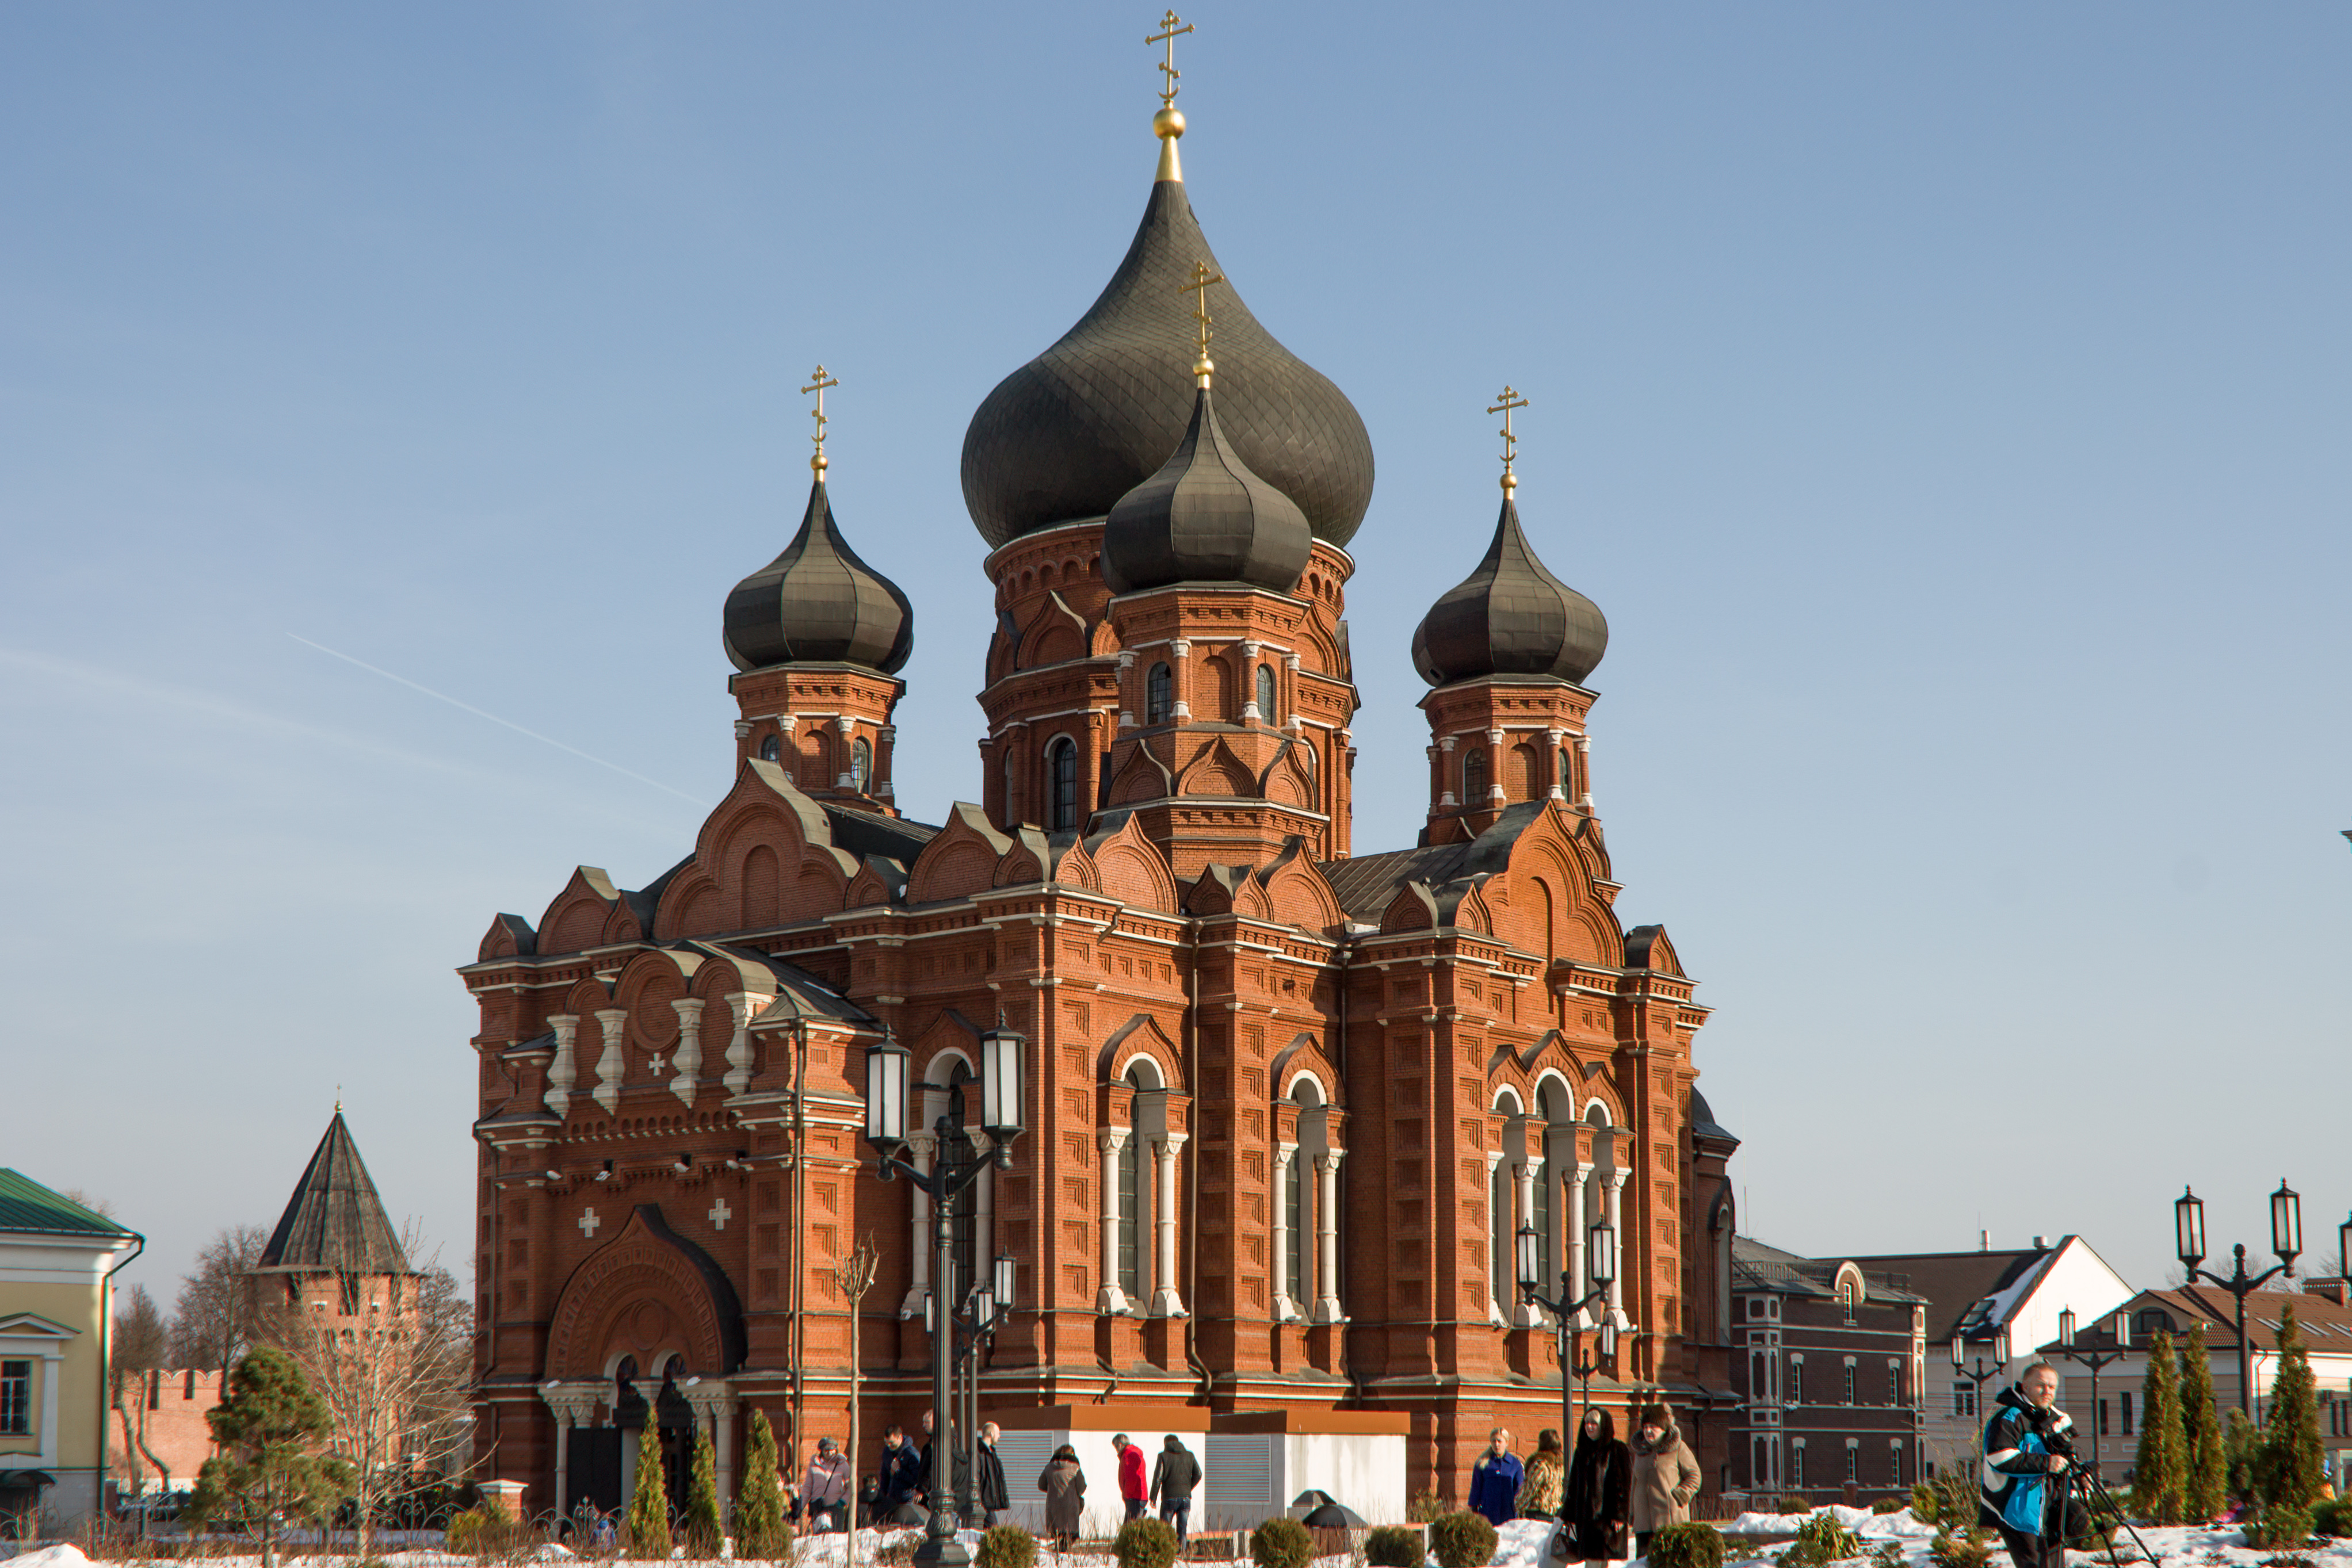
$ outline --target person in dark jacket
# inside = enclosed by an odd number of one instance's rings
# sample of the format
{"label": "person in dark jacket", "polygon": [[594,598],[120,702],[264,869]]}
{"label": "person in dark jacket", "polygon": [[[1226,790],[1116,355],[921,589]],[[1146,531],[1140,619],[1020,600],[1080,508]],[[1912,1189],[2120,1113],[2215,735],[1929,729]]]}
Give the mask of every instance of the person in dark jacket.
{"label": "person in dark jacket", "polygon": [[1045,1496],[1045,1511],[1047,1531],[1057,1551],[1067,1551],[1075,1542],[1082,1528],[1086,1480],[1075,1449],[1067,1444],[1059,1447],[1039,1479],[1039,1489]]}
{"label": "person in dark jacket", "polygon": [[2026,1368],[2015,1385],[2001,1392],[1985,1431],[1980,1482],[1979,1521],[1999,1531],[2016,1568],[2056,1568],[2063,1563],[2063,1542],[2086,1531],[2088,1520],[2080,1505],[2067,1507],[2068,1485],[2060,1479],[2072,1467],[2072,1422],[2054,1404],[2061,1378],[2050,1363],[2036,1360]]}
{"label": "person in dark jacket", "polygon": [[1499,1527],[1517,1517],[1517,1499],[1524,1479],[1524,1469],[1518,1457],[1509,1451],[1509,1432],[1498,1427],[1491,1432],[1489,1448],[1475,1462],[1469,1489],[1468,1507]]}
{"label": "person in dark jacket", "polygon": [[928,1477],[922,1471],[922,1455],[907,1438],[902,1427],[894,1424],[888,1427],[884,1439],[880,1481],[880,1507],[886,1517],[908,1503],[922,1501]]}
{"label": "person in dark jacket", "polygon": [[1177,1436],[1166,1435],[1162,1452],[1155,1464],[1149,1496],[1158,1503],[1160,1517],[1172,1526],[1181,1548],[1188,1536],[1192,1495],[1202,1474],[1197,1458],[1185,1448]]}
{"label": "person in dark jacket", "polygon": [[985,1527],[992,1527],[1010,1522],[1010,1501],[1005,1476],[996,1445],[1002,1431],[997,1423],[991,1421],[982,1426],[978,1452],[977,1489],[979,1504],[983,1511]]}
{"label": "person in dark jacket", "polygon": [[1612,1413],[1590,1407],[1582,1419],[1567,1474],[1562,1508],[1571,1561],[1594,1562],[1622,1560],[1631,1556],[1628,1524],[1632,1459],[1626,1444],[1615,1437]]}

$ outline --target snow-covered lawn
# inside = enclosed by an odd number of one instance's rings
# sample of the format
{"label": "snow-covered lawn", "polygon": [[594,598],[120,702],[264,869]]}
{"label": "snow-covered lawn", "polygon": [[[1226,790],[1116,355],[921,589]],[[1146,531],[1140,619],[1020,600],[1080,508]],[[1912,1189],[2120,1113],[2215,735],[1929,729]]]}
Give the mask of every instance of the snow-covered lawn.
{"label": "snow-covered lawn", "polygon": [[[2246,1547],[2237,1529],[2142,1528],[2138,1532],[2163,1568],[2252,1568],[2282,1553]],[[1883,1515],[1836,1506],[1826,1509],[1874,1552],[1889,1541],[1898,1544],[1906,1568],[1927,1568],[1927,1552],[1937,1531],[1906,1511]],[[1770,1563],[1808,1516],[1748,1513],[1719,1527],[1728,1538],[1726,1568]],[[789,1562],[759,1565],[743,1559],[721,1563],[673,1559],[672,1568],[847,1568],[845,1535],[801,1537]],[[1552,1527],[1547,1521],[1521,1520],[1500,1527],[1495,1568],[1542,1568],[1542,1553]],[[0,1542],[0,1556],[12,1568],[90,1568],[90,1560],[73,1545],[50,1545],[9,1555],[9,1545]],[[383,1554],[392,1568],[469,1568],[475,1559],[414,1547]],[[885,1543],[905,1547],[919,1532],[860,1531],[856,1538],[858,1568],[875,1568]],[[2352,1568],[2352,1540],[2325,1540],[2297,1552],[2319,1568]],[[1055,1552],[1040,1545],[1037,1568],[1117,1568],[1108,1552]],[[355,1568],[351,1556],[285,1553],[280,1568]],[[205,1568],[260,1568],[258,1553],[200,1558]],[[532,1554],[534,1560],[551,1563],[577,1560],[562,1547],[546,1546]],[[2067,1568],[2092,1568],[2107,1561],[2104,1554],[2069,1552]],[[1355,1568],[1356,1559],[1338,1556],[1318,1559],[1314,1568]],[[963,1531],[967,1548],[977,1548],[978,1533]],[[2006,1564],[2007,1554],[1995,1546],[1995,1564]],[[1754,1550],[1742,1550],[1749,1540],[1760,1543]],[[2126,1560],[2134,1556],[2126,1536]]]}

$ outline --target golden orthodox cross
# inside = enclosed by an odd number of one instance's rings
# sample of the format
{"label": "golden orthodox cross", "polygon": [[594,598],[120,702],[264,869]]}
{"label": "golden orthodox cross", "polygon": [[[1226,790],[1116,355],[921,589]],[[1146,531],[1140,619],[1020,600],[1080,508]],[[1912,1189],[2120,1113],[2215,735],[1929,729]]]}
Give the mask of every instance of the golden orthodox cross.
{"label": "golden orthodox cross", "polygon": [[1160,95],[1165,108],[1170,106],[1180,89],[1181,72],[1173,66],[1173,39],[1177,37],[1193,31],[1193,25],[1187,23],[1179,25],[1181,20],[1173,9],[1166,11],[1161,24],[1162,31],[1147,37],[1146,44],[1160,44],[1165,47],[1164,60],[1159,68],[1162,72],[1164,79]]}
{"label": "golden orthodox cross", "polygon": [[824,410],[824,392],[840,384],[837,379],[829,377],[824,368],[820,364],[815,370],[812,384],[800,389],[803,394],[814,392],[817,400],[811,414],[817,423],[816,433],[813,438],[816,450],[811,460],[811,467],[820,472],[828,466],[824,449],[826,434],[825,427],[829,421]]}
{"label": "golden orthodox cross", "polygon": [[1206,261],[1196,260],[1192,281],[1180,286],[1180,291],[1197,293],[1194,319],[1198,324],[1198,345],[1202,357],[1206,356],[1212,335],[1212,318],[1207,309],[1207,287],[1225,281],[1221,272],[1213,274]]}
{"label": "golden orthodox cross", "polygon": [[1512,424],[1512,411],[1528,406],[1528,401],[1507,384],[1496,405],[1490,406],[1486,411],[1490,413],[1500,413],[1505,416],[1502,433],[1506,444],[1502,457],[1504,468],[1501,485],[1507,493],[1517,486],[1513,471],[1516,440]]}

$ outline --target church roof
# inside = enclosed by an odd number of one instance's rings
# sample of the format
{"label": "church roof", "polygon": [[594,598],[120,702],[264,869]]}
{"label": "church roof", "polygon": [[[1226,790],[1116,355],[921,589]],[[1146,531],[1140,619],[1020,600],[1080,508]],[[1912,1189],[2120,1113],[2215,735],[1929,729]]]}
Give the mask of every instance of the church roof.
{"label": "church roof", "polygon": [[10,1168],[0,1168],[0,1231],[104,1238],[126,1238],[135,1235],[118,1223]]}
{"label": "church roof", "polygon": [[367,1274],[411,1274],[410,1265],[338,1107],[258,1261],[256,1271],[296,1272],[326,1271]]}
{"label": "church roof", "polygon": [[1507,494],[1489,549],[1471,576],[1438,599],[1412,635],[1412,653],[1415,668],[1432,686],[1495,674],[1533,675],[1580,683],[1601,660],[1609,637],[1605,619],[1592,601],[1559,580],[1541,563],[1524,534],[1513,497]]}
{"label": "church roof", "polygon": [[1537,820],[1548,802],[1528,801],[1508,805],[1493,824],[1473,840],[1318,862],[1319,869],[1349,920],[1361,924],[1378,924],[1402,888],[1417,881],[1434,888],[1465,877],[1504,870],[1511,843]]}
{"label": "church roof", "polygon": [[1287,497],[1252,471],[1233,450],[1219,424],[1209,386],[1198,388],[1192,417],[1181,444],[1157,473],[1123,497],[1108,514],[1101,564],[1105,583],[1117,594],[1186,581],[1244,582],[1286,593],[1297,584],[1314,544],[1306,517]]}
{"label": "church roof", "polygon": [[[1106,517],[1124,495],[1154,475],[1183,439],[1194,409],[1187,371],[1192,339],[1191,297],[1184,290],[1198,262],[1222,273],[1178,179],[1157,180],[1129,249],[1092,308],[1052,346],[1001,382],[974,412],[964,440],[961,468],[964,497],[975,525],[992,548],[1054,524]],[[1223,433],[1247,466],[1297,505],[1317,537],[1342,546],[1353,536],[1369,505],[1373,483],[1373,452],[1360,416],[1339,388],[1277,342],[1229,287],[1215,305],[1216,392]]]}
{"label": "church roof", "polygon": [[747,671],[783,663],[840,663],[896,674],[911,654],[913,619],[910,602],[898,586],[861,559],[843,538],[830,507],[827,487],[821,473],[814,482],[800,529],[776,559],[740,581],[727,598],[723,617],[723,647],[739,670]]}

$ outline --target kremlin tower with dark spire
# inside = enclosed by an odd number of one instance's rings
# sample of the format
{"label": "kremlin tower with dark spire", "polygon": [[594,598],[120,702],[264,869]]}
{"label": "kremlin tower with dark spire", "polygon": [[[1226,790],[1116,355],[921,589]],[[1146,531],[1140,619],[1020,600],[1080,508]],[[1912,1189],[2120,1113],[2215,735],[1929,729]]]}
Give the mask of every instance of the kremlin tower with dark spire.
{"label": "kremlin tower with dark spire", "polygon": [[[1571,1327],[1618,1331],[1594,1397],[1622,1407],[1669,1396],[1717,1476],[1728,1381],[1731,1137],[1693,1109],[1693,1037],[1706,1017],[1662,927],[1624,928],[1589,784],[1585,735],[1606,622],[1537,559],[1507,478],[1486,555],[1412,635],[1432,734],[1429,818],[1416,847],[1359,854],[1350,841],[1354,686],[1343,596],[1374,483],[1370,439],[1349,399],[1258,323],[1210,251],[1181,180],[1171,57],[1158,172],[1128,254],[1079,321],[982,400],[962,445],[962,486],[994,590],[977,796],[934,827],[902,816],[889,766],[913,612],[835,520],[821,440],[799,531],[724,601],[739,772],[682,861],[635,892],[583,865],[537,921],[499,915],[462,976],[480,1004],[479,1455],[538,1511],[616,1503],[647,1425],[676,1465],[709,1430],[727,1498],[751,1409],[803,1460],[862,1389],[865,1429],[917,1425],[930,1402],[929,1301],[961,1305],[1002,1254],[1013,1268],[1013,1309],[981,1354],[980,1403],[1013,1469],[1031,1446],[1177,1432],[1209,1458],[1209,1512],[1259,1519],[1331,1477],[1286,1468],[1320,1442],[1381,1484],[1339,1500],[1378,1522],[1428,1489],[1458,1501],[1489,1429],[1556,1424],[1563,1391],[1558,1325],[1517,1286],[1523,1244],[1548,1294],[1591,1295]],[[922,1193],[880,1178],[861,1133],[869,1053],[892,1039],[912,1053],[908,1159],[971,1168],[941,1280]],[[999,1163],[973,1080],[991,1028],[1023,1037],[1025,1132]],[[838,1288],[843,1260],[868,1238],[880,1252],[873,1289],[854,1303]]]}

